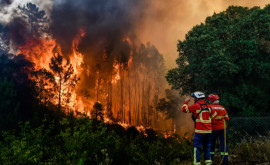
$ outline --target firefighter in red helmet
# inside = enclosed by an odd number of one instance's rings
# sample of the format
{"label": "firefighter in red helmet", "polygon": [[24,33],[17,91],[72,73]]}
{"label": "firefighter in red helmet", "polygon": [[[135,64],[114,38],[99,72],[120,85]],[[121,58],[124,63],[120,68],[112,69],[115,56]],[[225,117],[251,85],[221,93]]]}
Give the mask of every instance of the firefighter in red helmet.
{"label": "firefighter in red helmet", "polygon": [[224,122],[229,120],[228,114],[225,108],[219,104],[219,96],[216,94],[210,94],[207,98],[211,103],[210,108],[217,113],[217,115],[212,121],[212,130],[211,151],[211,155],[212,161],[215,153],[216,141],[218,138],[220,142],[220,150],[222,158],[222,164],[229,164],[228,159],[228,147],[226,143],[227,136],[226,131],[226,122]]}
{"label": "firefighter in red helmet", "polygon": [[203,146],[205,163],[206,165],[210,165],[212,164],[210,152],[211,142],[211,134],[212,132],[211,119],[216,116],[216,113],[212,111],[209,105],[204,102],[205,94],[202,92],[198,91],[193,93],[190,96],[194,98],[195,102],[193,105],[188,106],[189,100],[190,102],[190,97],[187,97],[182,107],[182,111],[186,113],[192,113],[192,119],[194,120],[195,124],[194,145],[194,149],[193,153],[194,157],[193,164],[196,165],[200,165],[200,150],[201,146]]}

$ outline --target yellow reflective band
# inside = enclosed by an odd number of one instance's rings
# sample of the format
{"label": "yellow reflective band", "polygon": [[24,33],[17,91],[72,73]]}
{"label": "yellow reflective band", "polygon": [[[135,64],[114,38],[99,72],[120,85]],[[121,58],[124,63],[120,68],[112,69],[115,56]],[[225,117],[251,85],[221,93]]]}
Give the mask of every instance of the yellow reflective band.
{"label": "yellow reflective band", "polygon": [[212,163],[212,160],[205,160],[205,163]]}
{"label": "yellow reflective band", "polygon": [[205,160],[205,165],[212,165],[212,160]]}
{"label": "yellow reflective band", "polygon": [[188,105],[186,105],[186,112],[189,113]]}
{"label": "yellow reflective band", "polygon": [[211,123],[211,120],[204,120],[196,119],[196,122],[207,123]]}
{"label": "yellow reflective band", "polygon": [[212,119],[213,118],[217,115],[217,112],[215,112],[210,118]]}
{"label": "yellow reflective band", "polygon": [[226,117],[228,117],[228,115],[223,116]]}
{"label": "yellow reflective band", "polygon": [[189,105],[185,104],[181,107],[183,108],[185,105],[185,109],[188,114],[189,112],[188,106]]}
{"label": "yellow reflective band", "polygon": [[216,153],[214,152],[210,152],[211,155],[214,155]]}
{"label": "yellow reflective band", "polygon": [[195,133],[212,133],[212,130],[195,130]]}
{"label": "yellow reflective band", "polygon": [[225,152],[226,153],[224,154],[224,152],[222,152],[221,151],[221,155],[227,155],[228,155],[228,152]]}
{"label": "yellow reflective band", "polygon": [[223,119],[225,117],[223,116],[218,116],[214,119]]}
{"label": "yellow reflective band", "polygon": [[194,160],[193,164],[197,164],[196,153],[197,149],[198,148],[194,147],[194,153],[193,157],[194,155]]}
{"label": "yellow reflective band", "polygon": [[201,110],[196,110],[196,113],[200,113]]}

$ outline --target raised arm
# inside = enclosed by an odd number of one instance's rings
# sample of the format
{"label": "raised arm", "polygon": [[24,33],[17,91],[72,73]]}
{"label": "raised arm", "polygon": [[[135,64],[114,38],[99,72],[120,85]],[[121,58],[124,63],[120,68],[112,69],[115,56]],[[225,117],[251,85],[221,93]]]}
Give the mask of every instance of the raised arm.
{"label": "raised arm", "polygon": [[190,97],[187,97],[184,102],[183,106],[182,107],[182,111],[186,113],[191,113],[199,109],[197,104],[194,104],[190,106],[188,106],[189,100],[190,102]]}

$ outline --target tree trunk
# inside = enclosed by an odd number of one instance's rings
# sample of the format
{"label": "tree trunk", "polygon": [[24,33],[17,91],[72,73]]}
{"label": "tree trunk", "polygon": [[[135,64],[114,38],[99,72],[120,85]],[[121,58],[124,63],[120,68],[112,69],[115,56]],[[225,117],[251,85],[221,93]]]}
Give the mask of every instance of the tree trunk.
{"label": "tree trunk", "polygon": [[100,78],[100,68],[98,68],[98,80],[97,93],[97,103],[99,100],[98,101],[99,96],[99,92]]}
{"label": "tree trunk", "polygon": [[60,72],[59,74],[59,89],[58,100],[59,98],[58,103],[58,109],[60,112],[61,108],[61,98],[62,84],[62,77]]}
{"label": "tree trunk", "polygon": [[130,74],[128,69],[128,79],[129,87],[128,85],[129,90],[128,88],[129,92],[129,116],[128,114],[129,118],[129,124],[131,124],[131,94],[130,81]]}

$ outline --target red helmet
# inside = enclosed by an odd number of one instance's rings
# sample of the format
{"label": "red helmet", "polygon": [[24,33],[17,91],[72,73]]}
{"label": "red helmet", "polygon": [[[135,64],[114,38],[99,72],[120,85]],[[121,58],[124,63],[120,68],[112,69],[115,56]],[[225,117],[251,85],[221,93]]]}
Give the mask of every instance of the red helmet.
{"label": "red helmet", "polygon": [[219,99],[219,96],[216,94],[211,94],[206,98],[209,100],[212,102],[213,102]]}

